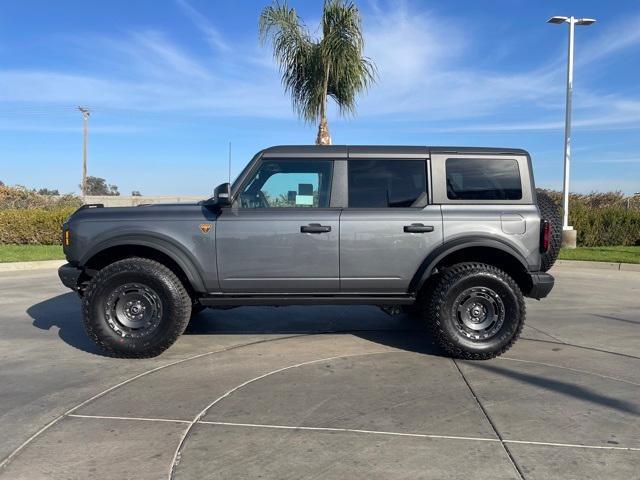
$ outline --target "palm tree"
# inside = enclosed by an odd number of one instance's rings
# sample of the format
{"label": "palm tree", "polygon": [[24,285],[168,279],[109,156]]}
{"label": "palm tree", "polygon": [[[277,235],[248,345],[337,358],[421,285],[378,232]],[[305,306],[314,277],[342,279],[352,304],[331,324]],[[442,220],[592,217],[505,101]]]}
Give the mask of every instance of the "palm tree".
{"label": "palm tree", "polygon": [[295,11],[284,2],[274,0],[273,4],[264,8],[259,19],[259,36],[262,43],[271,41],[274,57],[279,64],[285,90],[291,94],[294,109],[305,122],[319,122],[316,145],[331,145],[326,115],[327,109],[327,97],[333,98],[342,114],[355,114],[356,95],[367,88],[375,79],[375,66],[370,59],[363,56],[363,38],[359,10],[350,0],[325,0],[321,22],[322,38],[314,39]]}

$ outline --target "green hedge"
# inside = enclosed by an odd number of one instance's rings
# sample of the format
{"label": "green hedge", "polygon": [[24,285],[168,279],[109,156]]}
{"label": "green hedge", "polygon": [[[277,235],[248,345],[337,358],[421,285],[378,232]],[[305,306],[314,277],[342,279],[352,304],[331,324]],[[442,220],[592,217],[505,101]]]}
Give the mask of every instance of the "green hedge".
{"label": "green hedge", "polygon": [[55,245],[61,244],[61,227],[65,220],[76,210],[76,206],[69,206],[57,208],[0,209],[0,244],[32,244]]}
{"label": "green hedge", "polygon": [[[621,192],[606,192],[608,193],[571,194],[569,201],[569,224],[576,229],[578,234],[577,241],[578,245],[586,247],[611,246],[628,246],[640,244],[640,196],[625,197]],[[562,197],[561,192],[546,191],[560,206]]]}
{"label": "green hedge", "polygon": [[0,210],[13,209],[29,209],[33,208],[52,209],[57,209],[65,207],[74,207],[78,208],[82,203],[81,199],[75,195],[69,194],[55,196],[51,195],[43,195],[36,192],[20,186],[10,186],[0,185]]}
{"label": "green hedge", "polygon": [[608,246],[627,246],[640,244],[640,209],[630,209],[620,206],[609,206],[597,209],[591,209],[581,204],[570,204],[569,213],[569,223],[576,229],[578,234],[577,241],[578,245],[587,247]]}
{"label": "green hedge", "polygon": [[[570,223],[578,232],[578,245],[587,247],[625,245],[640,245],[640,210],[637,196],[630,199],[614,192],[585,195],[572,195],[570,199]],[[34,208],[0,208],[0,244],[33,244],[56,245],[61,243],[61,225],[77,207],[75,199],[71,205],[46,205]],[[548,192],[559,203],[562,196],[557,192]]]}

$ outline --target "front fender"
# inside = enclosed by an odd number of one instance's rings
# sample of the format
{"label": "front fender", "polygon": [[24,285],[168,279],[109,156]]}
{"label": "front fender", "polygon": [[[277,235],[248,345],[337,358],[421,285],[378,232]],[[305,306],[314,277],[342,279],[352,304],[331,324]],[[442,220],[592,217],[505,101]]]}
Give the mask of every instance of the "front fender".
{"label": "front fender", "polygon": [[156,232],[131,232],[96,240],[91,247],[86,250],[79,260],[79,266],[84,266],[97,254],[109,248],[132,245],[138,246],[142,246],[154,249],[170,257],[184,272],[195,291],[200,292],[206,292],[207,290],[201,269],[199,268],[197,259],[182,245],[170,237],[161,234]]}

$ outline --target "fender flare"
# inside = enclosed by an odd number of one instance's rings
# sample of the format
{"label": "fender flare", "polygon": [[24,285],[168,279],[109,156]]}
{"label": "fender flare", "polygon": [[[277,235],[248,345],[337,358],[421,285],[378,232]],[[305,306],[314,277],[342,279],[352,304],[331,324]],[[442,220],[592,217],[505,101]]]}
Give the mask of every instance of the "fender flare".
{"label": "fender flare", "polygon": [[191,254],[181,246],[169,238],[156,233],[144,232],[146,233],[127,233],[98,242],[91,247],[82,257],[79,262],[79,266],[84,266],[94,256],[107,249],[115,247],[130,246],[142,246],[154,249],[170,257],[182,270],[185,274],[193,289],[197,292],[205,292],[206,290],[202,276],[196,265],[197,265]]}
{"label": "fender flare", "polygon": [[429,254],[423,261],[411,280],[409,287],[410,292],[418,292],[431,275],[434,268],[440,261],[449,255],[458,251],[468,248],[479,247],[492,248],[508,254],[519,262],[525,271],[531,270],[524,256],[514,247],[501,239],[489,236],[481,235],[472,235],[470,236],[458,237],[441,245]]}

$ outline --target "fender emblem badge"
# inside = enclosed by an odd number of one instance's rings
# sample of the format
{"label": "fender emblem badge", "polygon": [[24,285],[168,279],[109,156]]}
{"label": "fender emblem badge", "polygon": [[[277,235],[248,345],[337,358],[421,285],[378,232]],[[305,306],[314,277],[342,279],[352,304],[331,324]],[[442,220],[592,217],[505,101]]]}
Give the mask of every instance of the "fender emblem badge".
{"label": "fender emblem badge", "polygon": [[206,234],[207,233],[211,230],[212,226],[213,225],[206,223],[202,223],[204,224],[200,224],[199,227],[202,232]]}

